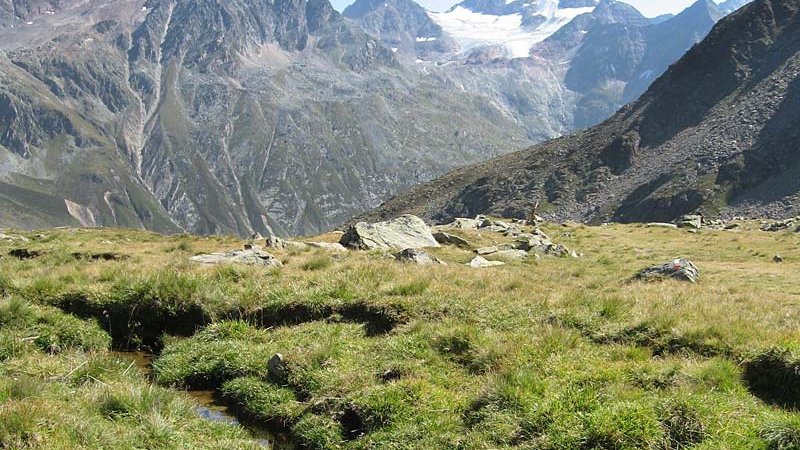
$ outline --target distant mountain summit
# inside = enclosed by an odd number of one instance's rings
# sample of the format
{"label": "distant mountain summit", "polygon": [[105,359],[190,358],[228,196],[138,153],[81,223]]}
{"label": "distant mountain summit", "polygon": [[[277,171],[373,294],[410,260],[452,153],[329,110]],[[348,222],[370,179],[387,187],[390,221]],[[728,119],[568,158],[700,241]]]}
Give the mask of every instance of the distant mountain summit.
{"label": "distant mountain summit", "polygon": [[713,216],[749,215],[781,217],[800,213],[800,94],[800,0],[758,0],[721,21],[704,40],[659,78],[639,100],[627,106],[601,125],[520,152],[459,170],[393,199],[374,212],[370,217],[385,217],[412,212],[437,220],[482,213],[523,218],[538,201],[540,212],[556,220],[619,221],[667,221],[695,210]]}
{"label": "distant mountain summit", "polygon": [[357,0],[343,11],[343,16],[355,21],[368,32],[379,39],[401,57],[413,63],[418,57],[429,59],[435,59],[437,55],[458,50],[457,44],[451,39],[444,36],[442,29],[429,15],[424,9],[412,0]]}

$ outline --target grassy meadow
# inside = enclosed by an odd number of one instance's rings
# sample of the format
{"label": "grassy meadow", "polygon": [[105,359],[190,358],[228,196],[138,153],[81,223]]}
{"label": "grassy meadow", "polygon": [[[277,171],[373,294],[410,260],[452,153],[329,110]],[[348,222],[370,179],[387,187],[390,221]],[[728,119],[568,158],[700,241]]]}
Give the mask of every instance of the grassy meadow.
{"label": "grassy meadow", "polygon": [[[202,420],[186,390],[212,390],[244,420],[288,435],[299,449],[800,449],[800,233],[758,231],[758,222],[742,222],[737,230],[696,232],[631,225],[546,225],[541,228],[555,241],[583,254],[579,259],[550,257],[481,269],[469,268],[472,250],[448,246],[428,251],[448,265],[419,266],[396,261],[379,251],[338,253],[312,248],[269,250],[285,264],[280,268],[198,265],[188,261],[194,254],[240,248],[243,241],[230,237],[163,236],[142,231],[107,229],[59,229],[36,232],[4,231],[30,240],[0,240],[0,449],[258,448],[258,442],[240,425]],[[638,270],[679,257],[689,258],[702,270],[700,283],[633,281]],[[453,230],[476,247],[511,241],[497,233]],[[157,354],[147,374],[118,352],[136,348]],[[266,363],[278,352],[284,357],[284,370],[273,374]],[[335,242],[336,234],[314,238]]]}

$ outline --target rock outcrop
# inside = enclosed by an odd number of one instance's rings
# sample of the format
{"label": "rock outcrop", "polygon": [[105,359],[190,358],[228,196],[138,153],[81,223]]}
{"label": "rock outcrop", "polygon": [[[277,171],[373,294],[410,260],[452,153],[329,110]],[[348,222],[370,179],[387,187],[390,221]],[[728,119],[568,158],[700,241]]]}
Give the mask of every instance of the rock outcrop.
{"label": "rock outcrop", "polygon": [[270,267],[281,267],[282,263],[272,255],[256,248],[251,248],[247,249],[224,252],[197,255],[190,258],[192,262],[207,264],[239,264]]}
{"label": "rock outcrop", "polygon": [[384,249],[396,249],[400,250],[433,247],[441,247],[433,236],[431,230],[421,218],[411,215],[405,215],[392,220],[370,224],[364,222],[358,223],[348,228],[339,243],[348,248],[361,250]]}

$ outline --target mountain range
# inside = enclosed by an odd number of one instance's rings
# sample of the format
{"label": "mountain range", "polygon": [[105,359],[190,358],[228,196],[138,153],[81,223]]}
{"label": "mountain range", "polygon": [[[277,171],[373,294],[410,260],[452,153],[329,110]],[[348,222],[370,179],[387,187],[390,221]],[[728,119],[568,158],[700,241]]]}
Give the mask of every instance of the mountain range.
{"label": "mountain range", "polygon": [[490,214],[526,218],[538,202],[540,213],[555,220],[576,220],[594,222],[669,221],[692,211],[714,216],[786,217],[800,214],[800,127],[800,4],[800,0],[758,0],[722,20],[705,39],[651,85],[645,94],[596,127],[528,149],[460,170],[392,199],[371,215],[376,218],[411,212],[442,221],[455,217]]}
{"label": "mountain range", "polygon": [[[3,0],[0,9],[0,225],[30,228],[64,225],[141,227],[166,232],[249,234],[309,234],[331,228],[397,194],[461,166],[498,156],[599,122],[644,91],[649,83],[709,31],[724,13],[713,2],[702,0],[674,18],[646,19],[628,4],[612,1],[466,1],[443,13],[430,13],[409,0],[359,0],[339,15],[326,0]],[[470,30],[488,24],[490,32],[476,37]]]}

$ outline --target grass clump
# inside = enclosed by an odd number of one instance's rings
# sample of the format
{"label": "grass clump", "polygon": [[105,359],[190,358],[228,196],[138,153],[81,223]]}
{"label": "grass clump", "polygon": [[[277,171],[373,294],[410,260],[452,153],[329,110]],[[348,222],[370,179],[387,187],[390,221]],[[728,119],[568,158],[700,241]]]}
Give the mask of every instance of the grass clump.
{"label": "grass clump", "polygon": [[222,396],[237,409],[243,412],[248,418],[262,422],[272,423],[282,428],[288,428],[291,424],[295,423],[304,411],[304,407],[297,400],[294,392],[290,389],[265,382],[257,377],[242,377],[224,383],[221,389]]}
{"label": "grass clump", "polygon": [[299,444],[307,448],[316,449],[333,449],[342,448],[343,440],[341,427],[339,423],[335,418],[325,415],[307,414],[293,426],[291,430],[293,435]]}
{"label": "grass clump", "polygon": [[301,269],[305,271],[319,271],[327,268],[331,266],[333,262],[332,258],[326,255],[317,255],[312,258],[301,265]]}
{"label": "grass clump", "polygon": [[701,413],[697,407],[684,400],[672,400],[661,407],[660,420],[665,432],[665,448],[677,450],[689,448],[703,441],[707,434],[707,428],[703,422]]}
{"label": "grass clump", "polygon": [[793,450],[800,449],[800,418],[794,416],[766,424],[760,431],[760,436],[766,441],[768,450]]}
{"label": "grass clump", "polygon": [[416,280],[411,282],[403,284],[398,285],[389,290],[387,293],[392,296],[413,296],[420,295],[426,292],[430,284],[428,280]]}
{"label": "grass clump", "polygon": [[93,320],[83,320],[48,307],[38,307],[16,297],[0,299],[0,360],[9,358],[33,348],[50,353],[56,353],[75,350],[91,351],[110,348],[111,339]]}

